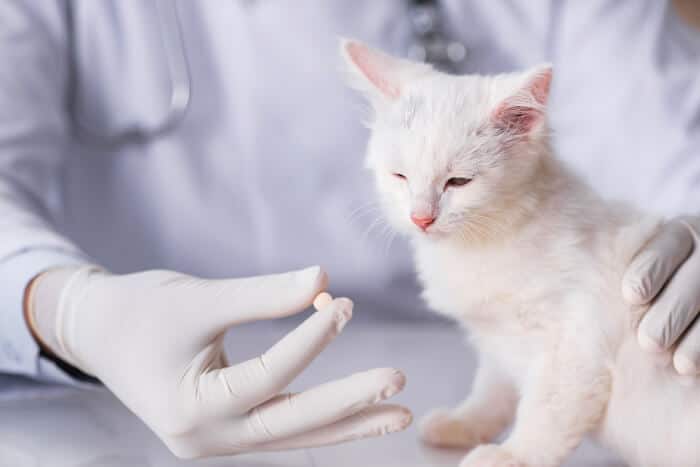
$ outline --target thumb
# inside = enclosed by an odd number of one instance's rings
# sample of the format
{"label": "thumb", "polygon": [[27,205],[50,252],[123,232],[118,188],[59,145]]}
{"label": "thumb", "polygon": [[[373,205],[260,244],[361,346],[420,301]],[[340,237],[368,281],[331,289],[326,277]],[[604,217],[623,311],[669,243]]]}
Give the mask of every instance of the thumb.
{"label": "thumb", "polygon": [[328,280],[327,275],[318,265],[304,269],[278,274],[245,278],[212,281],[211,299],[209,308],[206,312],[209,323],[217,333],[233,325],[251,321],[279,318],[289,316],[309,307],[316,296],[326,288]]}

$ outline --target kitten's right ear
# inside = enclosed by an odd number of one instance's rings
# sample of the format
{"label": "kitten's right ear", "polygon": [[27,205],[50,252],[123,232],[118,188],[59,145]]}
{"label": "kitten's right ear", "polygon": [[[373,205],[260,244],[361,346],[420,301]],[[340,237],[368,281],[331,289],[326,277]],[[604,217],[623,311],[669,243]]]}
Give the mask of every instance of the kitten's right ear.
{"label": "kitten's right ear", "polygon": [[351,79],[351,85],[361,91],[372,101],[378,100],[395,101],[401,96],[403,87],[409,80],[427,73],[432,69],[429,65],[400,59],[371,48],[360,41],[341,39],[341,55]]}

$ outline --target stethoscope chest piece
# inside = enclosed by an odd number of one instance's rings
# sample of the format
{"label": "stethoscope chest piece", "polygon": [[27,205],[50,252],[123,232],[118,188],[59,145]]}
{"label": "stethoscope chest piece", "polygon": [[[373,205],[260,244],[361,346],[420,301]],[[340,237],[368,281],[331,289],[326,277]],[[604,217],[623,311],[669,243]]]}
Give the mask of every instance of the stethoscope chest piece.
{"label": "stethoscope chest piece", "polygon": [[433,64],[439,69],[449,72],[459,72],[467,57],[468,50],[462,42],[451,37],[446,31],[444,13],[438,0],[408,0],[408,13],[413,39],[407,51],[408,57],[413,60],[422,61]]}

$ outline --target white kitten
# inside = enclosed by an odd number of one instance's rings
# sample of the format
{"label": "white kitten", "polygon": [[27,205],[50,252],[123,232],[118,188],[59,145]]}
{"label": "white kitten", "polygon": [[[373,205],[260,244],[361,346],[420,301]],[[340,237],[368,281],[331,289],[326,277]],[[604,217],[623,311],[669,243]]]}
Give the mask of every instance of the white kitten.
{"label": "white kitten", "polygon": [[[545,113],[552,71],[547,65],[526,72],[493,76],[451,76],[433,71],[429,66],[396,59],[356,42],[344,42],[341,48],[355,87],[365,95],[374,109],[366,164],[374,171],[381,200],[393,225],[410,236],[425,298],[431,307],[458,320],[468,329],[481,360],[470,396],[455,409],[432,412],[422,424],[422,437],[430,444],[474,448],[462,462],[462,467],[558,466],[589,432],[619,452],[629,463],[639,466],[700,466],[700,391],[680,383],[672,368],[660,364],[638,348],[635,329],[645,309],[628,305],[619,291],[624,267],[658,226],[658,221],[626,206],[604,202],[552,156]],[[512,424],[512,431],[500,445],[488,444]]]}

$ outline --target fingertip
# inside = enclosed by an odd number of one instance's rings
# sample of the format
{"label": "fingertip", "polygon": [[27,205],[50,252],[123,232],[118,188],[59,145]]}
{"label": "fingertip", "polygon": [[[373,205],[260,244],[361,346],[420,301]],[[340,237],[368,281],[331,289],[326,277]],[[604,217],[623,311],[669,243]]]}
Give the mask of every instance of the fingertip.
{"label": "fingertip", "polygon": [[296,306],[294,308],[300,311],[312,305],[314,301],[328,286],[328,276],[321,266],[316,265],[296,271],[293,275],[293,280],[296,285],[297,296],[301,299],[300,307]]}
{"label": "fingertip", "polygon": [[664,351],[664,347],[655,340],[649,336],[646,332],[642,330],[640,325],[637,335],[639,345],[645,350],[655,354],[659,354]]}
{"label": "fingertip", "polygon": [[328,288],[329,278],[327,273],[322,267],[318,266],[319,270],[318,279],[317,285],[318,283],[318,290],[322,291]]}
{"label": "fingertip", "polygon": [[[320,294],[314,302],[314,306],[318,312],[329,313],[334,313],[337,317],[339,321],[347,322],[353,317],[353,303],[350,299],[344,298],[331,298],[330,295],[325,293]],[[322,295],[328,295],[330,302],[326,303],[326,298]],[[319,303],[317,307],[317,299]]]}
{"label": "fingertip", "polygon": [[407,381],[407,379],[405,375],[401,370],[395,369],[394,368],[394,373],[392,379],[397,388],[397,393],[401,391],[405,388]]}
{"label": "fingertip", "polygon": [[340,333],[348,322],[352,319],[353,312],[352,311],[353,308],[352,303],[349,299],[339,298],[332,300],[329,304],[324,306],[321,310],[317,308],[316,314],[329,318],[335,322],[335,329],[336,333]]}
{"label": "fingertip", "polygon": [[402,407],[402,411],[404,416],[404,428],[407,427],[413,423],[414,417],[412,412],[409,408]]}
{"label": "fingertip", "polygon": [[693,360],[680,353],[676,353],[673,358],[673,363],[674,367],[679,374],[683,376],[693,376],[698,374],[698,368]]}
{"label": "fingertip", "polygon": [[315,291],[319,292],[325,289],[328,284],[328,277],[326,272],[318,265],[316,265],[297,271],[295,275],[296,280],[302,285],[307,285]]}
{"label": "fingertip", "polygon": [[380,378],[384,387],[380,395],[380,399],[384,400],[394,396],[403,390],[406,384],[406,377],[402,371],[392,368],[380,368],[382,369],[375,370],[380,374],[379,378]]}
{"label": "fingertip", "polygon": [[351,319],[353,315],[354,303],[348,298],[342,297],[335,300],[338,304],[344,315],[347,320]]}
{"label": "fingertip", "polygon": [[624,277],[622,284],[622,296],[627,302],[633,305],[642,305],[647,304],[650,300],[649,294],[642,282],[635,278]]}
{"label": "fingertip", "polygon": [[376,406],[376,408],[385,412],[385,421],[382,427],[378,430],[377,435],[383,435],[403,431],[411,425],[413,421],[413,415],[411,411],[405,407],[396,405],[382,404],[383,405]]}
{"label": "fingertip", "polygon": [[407,408],[399,405],[391,404],[377,404],[371,406],[356,414],[356,416],[362,416],[369,423],[358,438],[376,437],[398,432],[405,430],[412,424],[414,418],[412,412]]}
{"label": "fingertip", "polygon": [[393,428],[395,428],[390,432],[395,432],[402,431],[409,427],[413,421],[413,415],[411,411],[407,408],[399,406],[399,414],[397,418],[397,421]]}

